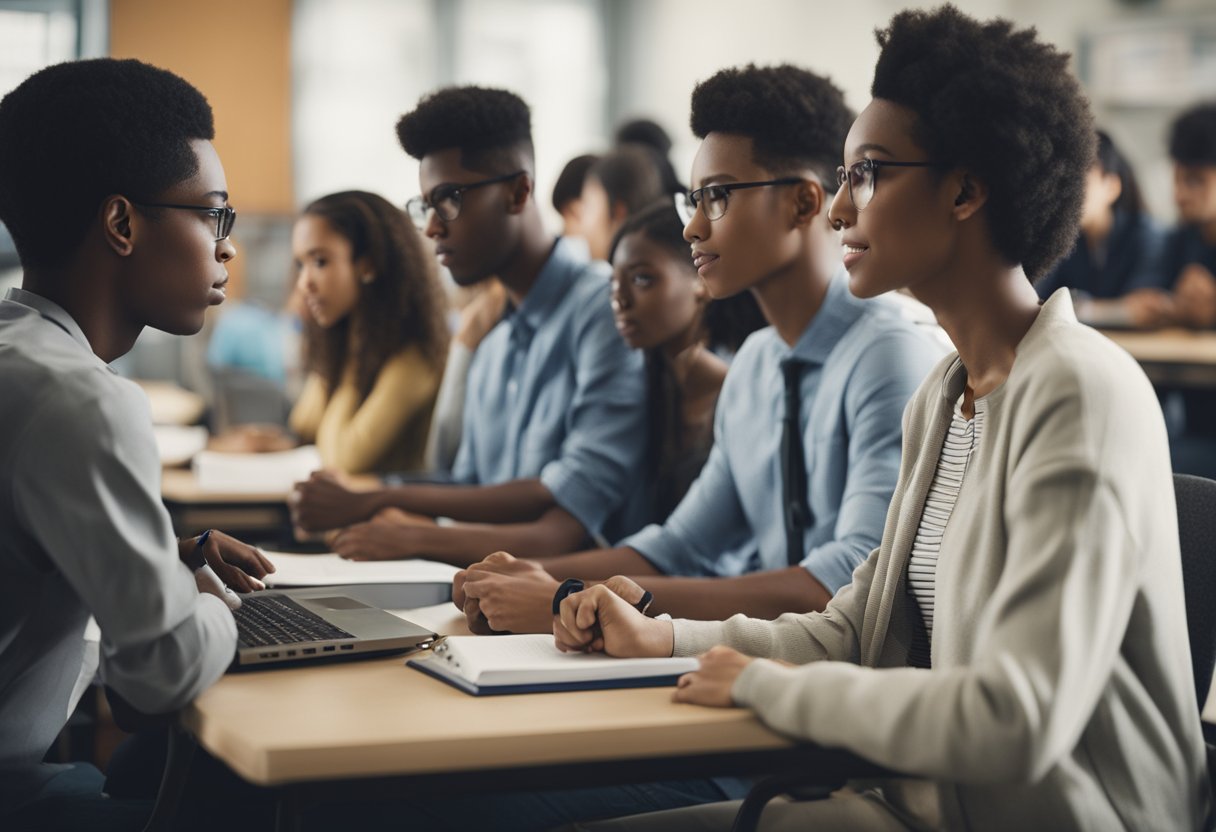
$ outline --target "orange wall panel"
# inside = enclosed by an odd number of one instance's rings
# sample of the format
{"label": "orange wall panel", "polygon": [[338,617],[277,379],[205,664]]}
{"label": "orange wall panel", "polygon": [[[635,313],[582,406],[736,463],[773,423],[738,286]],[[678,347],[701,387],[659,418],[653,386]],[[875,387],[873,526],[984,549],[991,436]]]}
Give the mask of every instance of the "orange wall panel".
{"label": "orange wall panel", "polygon": [[184,77],[202,91],[215,111],[216,146],[225,167],[232,203],[240,212],[288,215],[294,213],[291,142],[291,0],[208,0],[207,4],[178,0],[111,0],[110,53],[115,58],[133,57],[170,70]]}

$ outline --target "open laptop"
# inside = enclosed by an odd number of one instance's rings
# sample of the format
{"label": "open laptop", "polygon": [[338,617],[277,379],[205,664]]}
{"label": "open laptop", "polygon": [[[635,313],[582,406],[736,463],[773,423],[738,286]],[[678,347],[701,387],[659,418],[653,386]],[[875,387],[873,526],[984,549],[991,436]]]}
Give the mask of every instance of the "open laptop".
{"label": "open laptop", "polygon": [[268,590],[242,595],[242,606],[233,612],[238,630],[238,646],[232,670],[353,657],[398,653],[425,646],[436,638],[436,634],[389,613],[344,588],[332,587],[316,587],[303,589]]}

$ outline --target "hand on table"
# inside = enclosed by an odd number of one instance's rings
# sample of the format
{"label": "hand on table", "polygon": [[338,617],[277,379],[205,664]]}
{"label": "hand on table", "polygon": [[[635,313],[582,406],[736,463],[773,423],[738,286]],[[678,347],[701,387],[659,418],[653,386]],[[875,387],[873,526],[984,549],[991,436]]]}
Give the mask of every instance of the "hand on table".
{"label": "hand on table", "polygon": [[734,682],[743,671],[754,659],[731,648],[719,645],[712,648],[699,657],[700,665],[699,670],[680,676],[672,701],[716,707],[731,707],[735,705],[731,692]]}
{"label": "hand on table", "polygon": [[1175,295],[1178,318],[1185,324],[1197,328],[1211,328],[1216,325],[1216,277],[1202,265],[1193,263],[1186,267],[1175,285]]}
{"label": "hand on table", "polygon": [[538,562],[516,558],[505,552],[496,552],[456,574],[453,581],[453,601],[465,614],[469,629],[476,634],[517,633],[547,633],[553,627],[552,600],[560,582],[550,576]]}
{"label": "hand on table", "polygon": [[235,453],[260,453],[289,450],[298,444],[281,426],[270,424],[245,424],[236,426],[220,434],[210,438],[207,445],[210,450]]}
{"label": "hand on table", "polygon": [[347,559],[357,561],[396,560],[424,555],[417,533],[421,527],[393,520],[377,517],[371,520],[355,524],[335,532],[329,538],[329,543],[334,552]]}
{"label": "hand on table", "polygon": [[1145,329],[1161,328],[1177,321],[1177,312],[1174,296],[1167,292],[1154,288],[1141,288],[1133,291],[1124,296],[1120,301],[1125,311],[1129,323],[1135,327]]}
{"label": "hand on table", "polygon": [[327,471],[313,472],[309,479],[296,484],[289,498],[289,505],[294,526],[308,532],[323,531],[340,528],[369,519],[377,510],[375,492],[355,491],[344,485],[334,473]]}
{"label": "hand on table", "polygon": [[556,647],[565,652],[600,652],[619,657],[670,657],[675,643],[671,621],[648,618],[606,585],[601,584],[569,595],[561,603],[559,615],[552,618]]}

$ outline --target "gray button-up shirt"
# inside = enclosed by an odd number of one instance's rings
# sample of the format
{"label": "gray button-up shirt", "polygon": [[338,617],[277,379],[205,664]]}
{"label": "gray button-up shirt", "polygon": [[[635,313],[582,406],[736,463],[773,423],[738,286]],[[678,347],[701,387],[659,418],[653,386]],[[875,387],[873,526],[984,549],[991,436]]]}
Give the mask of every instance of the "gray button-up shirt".
{"label": "gray button-up shirt", "polygon": [[86,667],[85,625],[92,615],[101,629],[100,668],[104,681],[142,711],[165,712],[186,704],[223,674],[234,654],[237,632],[231,615],[220,598],[199,594],[189,569],[180,562],[170,519],[160,499],[160,464],[152,435],[148,400],[137,386],[119,377],[95,355],[77,323],[59,305],[29,292],[12,288],[0,303],[0,815],[29,799],[53,768],[39,763],[68,718],[74,684]]}

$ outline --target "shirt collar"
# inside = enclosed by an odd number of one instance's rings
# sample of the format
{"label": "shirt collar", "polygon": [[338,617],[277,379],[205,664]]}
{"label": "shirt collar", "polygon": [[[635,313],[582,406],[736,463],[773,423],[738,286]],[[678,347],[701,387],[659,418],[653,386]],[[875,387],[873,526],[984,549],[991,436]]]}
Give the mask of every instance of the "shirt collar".
{"label": "shirt collar", "polygon": [[30,308],[36,311],[44,318],[58,326],[66,332],[83,347],[93,355],[92,348],[79,325],[69,313],[57,304],[42,296],[20,288],[13,287],[8,290],[4,298],[6,302],[13,302]]}
{"label": "shirt collar", "polygon": [[506,316],[512,320],[512,325],[533,333],[542,326],[565,295],[569,286],[578,276],[589,261],[585,251],[579,247],[575,241],[564,238],[559,238],[531,288],[518,308],[509,309]]}
{"label": "shirt collar", "polygon": [[786,357],[810,364],[823,365],[841,338],[866,309],[865,302],[855,297],[849,292],[847,273],[842,266],[831,279],[821,306]]}

